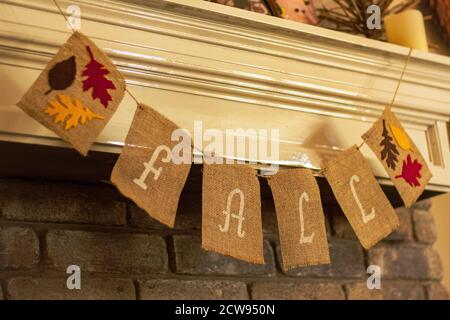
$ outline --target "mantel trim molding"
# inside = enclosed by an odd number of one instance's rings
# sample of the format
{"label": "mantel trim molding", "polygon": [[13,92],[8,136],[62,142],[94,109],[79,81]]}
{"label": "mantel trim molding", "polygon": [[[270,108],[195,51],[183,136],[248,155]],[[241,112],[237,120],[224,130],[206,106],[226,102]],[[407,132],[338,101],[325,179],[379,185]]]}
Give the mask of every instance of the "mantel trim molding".
{"label": "mantel trim molding", "polygon": [[[184,127],[189,127],[198,116],[210,126],[219,128],[238,127],[287,126],[282,133],[282,164],[320,168],[322,158],[360,141],[359,137],[390,101],[408,52],[406,48],[198,0],[159,0],[145,1],[133,0],[134,4],[117,1],[59,0],[63,8],[71,4],[79,5],[82,13],[82,32],[91,37],[103,48],[126,77],[129,85],[139,98]],[[64,146],[52,133],[36,124],[13,105],[71,33],[51,0],[6,0],[0,3],[0,75],[6,79],[0,86],[5,95],[0,104],[0,139],[5,140]],[[450,58],[428,53],[414,51],[393,109],[429,159],[434,175],[432,187],[444,189],[450,187],[450,163],[448,129],[450,118]],[[94,149],[119,153],[134,111],[134,103],[127,98],[99,139]],[[387,176],[366,149],[365,154],[371,162],[378,177],[382,180]],[[234,113],[239,119],[233,122],[228,113]]]}

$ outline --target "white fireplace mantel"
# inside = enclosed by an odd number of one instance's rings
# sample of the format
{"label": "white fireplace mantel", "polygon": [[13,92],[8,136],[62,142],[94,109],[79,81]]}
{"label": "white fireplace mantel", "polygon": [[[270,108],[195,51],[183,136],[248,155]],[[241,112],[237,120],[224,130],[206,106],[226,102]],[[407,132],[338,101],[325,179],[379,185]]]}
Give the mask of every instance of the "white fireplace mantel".
{"label": "white fireplace mantel", "polygon": [[[129,88],[139,100],[151,106],[184,128],[192,130],[195,119],[203,121],[204,128],[232,129],[237,128],[280,128],[280,162],[285,165],[320,168],[323,159],[361,141],[360,135],[367,130],[391,99],[408,52],[406,48],[198,0],[98,1],[77,0],[69,1],[58,0],[63,9],[74,3],[81,8],[81,32],[91,37],[112,59],[126,78]],[[52,0],[1,0],[0,8],[0,140],[66,147],[64,143],[51,132],[27,116],[15,105],[70,33]],[[449,138],[450,108],[450,58],[424,52],[414,51],[393,109],[428,161],[433,174],[429,190],[450,191],[450,161]],[[116,153],[120,151],[135,110],[135,103],[127,95],[118,110],[92,149]],[[365,145],[361,150],[370,162],[381,183],[389,184],[386,173],[369,149]]]}

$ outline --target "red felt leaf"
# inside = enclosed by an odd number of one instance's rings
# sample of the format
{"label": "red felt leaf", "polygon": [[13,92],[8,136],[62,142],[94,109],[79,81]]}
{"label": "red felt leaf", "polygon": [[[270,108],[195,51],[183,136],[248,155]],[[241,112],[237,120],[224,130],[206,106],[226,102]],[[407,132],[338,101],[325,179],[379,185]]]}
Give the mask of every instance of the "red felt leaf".
{"label": "red felt leaf", "polygon": [[412,162],[411,157],[408,153],[407,159],[403,160],[402,173],[402,174],[395,177],[396,178],[403,178],[409,185],[413,187],[420,186],[420,183],[418,179],[422,178],[421,177],[420,171],[422,167],[422,163],[421,165],[417,160],[417,159]]}
{"label": "red felt leaf", "polygon": [[108,75],[110,73],[104,66],[95,59],[91,50],[89,46],[85,46],[88,52],[90,57],[90,62],[85,66],[85,70],[83,71],[82,76],[88,76],[83,82],[83,91],[86,91],[93,87],[92,93],[92,97],[95,101],[95,99],[99,98],[103,106],[107,109],[108,104],[112,99],[108,91],[109,89],[114,90],[116,89],[115,84],[104,76]]}

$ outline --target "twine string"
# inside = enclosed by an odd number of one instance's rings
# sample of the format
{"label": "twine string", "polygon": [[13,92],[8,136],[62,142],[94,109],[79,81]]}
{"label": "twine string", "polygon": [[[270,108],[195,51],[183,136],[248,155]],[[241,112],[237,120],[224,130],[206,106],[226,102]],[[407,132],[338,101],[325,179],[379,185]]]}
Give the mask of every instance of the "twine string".
{"label": "twine string", "polygon": [[403,80],[408,65],[412,54],[413,49],[411,48],[410,47],[407,58],[404,65],[395,91],[390,104],[389,105],[388,107],[390,110],[394,103],[396,98],[399,91],[400,86]]}
{"label": "twine string", "polygon": [[[400,86],[403,81],[404,76],[412,54],[413,49],[411,48],[410,48],[405,62],[401,73],[398,81],[391,101],[388,107],[389,111],[391,109],[394,103],[396,98],[399,91]],[[364,139],[357,147],[358,151],[365,143]]]}
{"label": "twine string", "polygon": [[136,97],[128,90],[129,89],[125,87],[125,90],[129,95],[135,102],[138,107],[140,104]]}
{"label": "twine string", "polygon": [[71,30],[75,33],[76,31],[73,27],[72,25],[67,18],[62,9],[59,5],[56,0],[53,0],[53,1],[55,5],[59,11],[61,15],[62,15],[68,26],[70,26]]}

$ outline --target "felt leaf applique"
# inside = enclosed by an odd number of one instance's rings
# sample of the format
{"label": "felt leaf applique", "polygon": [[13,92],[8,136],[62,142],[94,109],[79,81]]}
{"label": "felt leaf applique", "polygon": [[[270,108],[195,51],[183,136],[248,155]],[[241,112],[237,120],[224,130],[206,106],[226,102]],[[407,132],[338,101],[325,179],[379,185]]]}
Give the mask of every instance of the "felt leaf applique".
{"label": "felt leaf applique", "polygon": [[394,178],[403,178],[411,187],[415,187],[420,186],[420,183],[418,179],[422,178],[421,177],[420,171],[422,168],[422,164],[421,164],[416,160],[415,159],[412,163],[411,157],[408,153],[407,158],[407,159],[403,161],[402,171],[402,175],[398,175]]}
{"label": "felt leaf applique", "polygon": [[406,150],[414,151],[411,145],[410,140],[408,136],[403,129],[400,128],[392,124],[390,124],[390,128],[397,144],[403,149]]}
{"label": "felt leaf applique", "polygon": [[95,119],[103,119],[105,118],[94,113],[88,108],[82,105],[82,103],[78,100],[73,101],[70,97],[60,94],[62,95],[58,95],[58,99],[49,102],[49,105],[44,112],[52,117],[56,115],[54,122],[56,123],[65,122],[65,131],[76,127],[80,124],[84,125],[88,121]]}
{"label": "felt leaf applique", "polygon": [[71,57],[65,60],[55,64],[48,72],[48,81],[50,88],[44,95],[50,94],[49,93],[54,90],[63,90],[71,86],[74,81],[76,73],[76,65],[75,56],[71,56]]}
{"label": "felt leaf applique", "polygon": [[86,91],[92,88],[92,97],[95,101],[95,99],[99,98],[103,106],[107,109],[108,104],[112,99],[107,90],[115,90],[116,88],[113,82],[104,77],[110,73],[104,66],[95,59],[91,50],[89,46],[86,46],[86,48],[90,57],[90,62],[86,65],[85,69],[82,74],[82,76],[88,76],[83,82],[83,91]]}
{"label": "felt leaf applique", "polygon": [[381,152],[381,159],[386,161],[387,166],[392,169],[394,170],[396,169],[396,165],[398,161],[397,157],[399,154],[397,147],[393,142],[393,138],[390,136],[385,124],[385,120],[383,120],[383,132],[382,134],[383,138],[380,144],[383,148]]}

